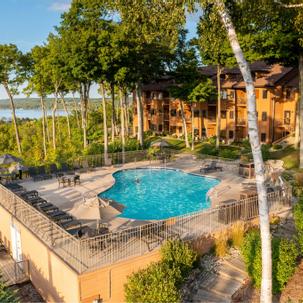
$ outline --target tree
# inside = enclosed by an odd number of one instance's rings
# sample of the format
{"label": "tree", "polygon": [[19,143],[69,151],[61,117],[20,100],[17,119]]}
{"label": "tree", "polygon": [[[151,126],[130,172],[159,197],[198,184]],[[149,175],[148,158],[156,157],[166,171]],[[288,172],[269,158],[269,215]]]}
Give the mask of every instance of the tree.
{"label": "tree", "polygon": [[192,92],[193,89],[197,86],[199,82],[198,63],[195,50],[186,40],[186,36],[187,32],[183,29],[180,33],[178,45],[175,52],[174,56],[174,60],[171,67],[172,68],[171,73],[173,75],[175,83],[170,89],[171,96],[179,100],[180,104],[181,114],[183,129],[183,135],[184,133],[186,147],[189,148],[190,146],[189,142],[185,116],[184,109],[184,102],[189,102],[189,96]]}
{"label": "tree", "polygon": [[129,55],[129,59],[132,61],[130,74],[131,72],[135,85],[138,122],[138,140],[142,147],[144,142],[143,125],[144,127],[143,117],[142,96],[141,92],[143,83],[148,82],[155,79],[164,73],[167,59],[173,52],[177,44],[179,31],[181,27],[185,22],[185,13],[184,9],[177,0],[155,1],[139,0],[135,1],[131,0],[117,0],[113,2],[114,9],[118,12],[121,22],[124,27],[123,31],[126,36],[132,51]]}
{"label": "tree", "polygon": [[263,160],[259,138],[257,117],[256,112],[256,100],[254,83],[250,68],[245,58],[237,37],[236,31],[229,13],[223,1],[224,0],[215,0],[214,3],[217,11],[226,30],[228,38],[243,77],[245,83],[247,96],[248,114],[249,139],[251,145],[254,162],[258,195],[261,238],[262,256],[262,271],[261,294],[261,302],[268,303],[272,302],[272,270],[271,247],[271,239],[269,219],[269,209],[267,201],[267,196],[265,184],[265,168]]}
{"label": "tree", "polygon": [[81,107],[81,114],[83,134],[83,144],[84,148],[88,148],[87,129],[88,104],[90,88],[93,82],[99,80],[100,72],[99,67],[98,38],[100,27],[99,19],[106,14],[102,1],[92,0],[81,0],[77,1],[73,1],[69,11],[63,14],[61,23],[57,30],[62,40],[61,54],[66,66],[66,70],[73,82],[77,83],[79,87]]}
{"label": "tree", "polygon": [[194,108],[193,104],[197,104],[200,102],[207,102],[207,101],[215,98],[216,96],[216,89],[211,79],[207,78],[201,81],[191,92],[188,97],[188,99],[191,104],[191,108],[192,114],[191,112],[192,122],[192,150],[194,150]]}
{"label": "tree", "polygon": [[31,70],[28,79],[28,85],[26,90],[29,95],[35,91],[38,95],[40,97],[40,101],[42,113],[42,124],[43,144],[44,158],[47,159],[47,135],[48,131],[46,111],[45,104],[45,98],[47,94],[51,92],[51,88],[50,86],[51,80],[49,74],[48,67],[46,63],[46,60],[49,54],[48,48],[44,46],[35,46],[31,51],[31,61],[32,59]]}
{"label": "tree", "polygon": [[220,141],[221,125],[221,75],[223,68],[229,65],[233,65],[236,63],[226,35],[226,33],[222,27],[222,24],[217,16],[210,7],[206,7],[200,19],[198,26],[198,35],[197,44],[199,48],[200,53],[203,64],[210,65],[215,65],[217,70],[217,76],[216,74],[217,84],[217,106],[216,129],[216,148],[219,148]]}
{"label": "tree", "polygon": [[12,121],[14,126],[16,142],[19,154],[21,154],[22,150],[19,132],[15,110],[15,107],[13,95],[17,92],[17,88],[19,84],[23,82],[22,71],[23,73],[22,63],[22,59],[23,55],[22,54],[15,45],[12,44],[6,45],[0,45],[0,82],[4,87],[9,99],[11,107],[12,113]]}

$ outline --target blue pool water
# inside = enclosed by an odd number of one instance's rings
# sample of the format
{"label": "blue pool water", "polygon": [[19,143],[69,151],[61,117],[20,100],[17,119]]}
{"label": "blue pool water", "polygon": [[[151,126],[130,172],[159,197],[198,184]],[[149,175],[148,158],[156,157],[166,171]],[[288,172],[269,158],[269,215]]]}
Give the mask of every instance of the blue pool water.
{"label": "blue pool water", "polygon": [[125,205],[126,207],[120,217],[142,220],[159,220],[181,215],[204,209],[210,207],[210,202],[207,196],[208,190],[221,182],[216,179],[199,176],[185,173],[181,171],[161,169],[134,169],[120,171],[114,174],[114,177],[116,182],[113,187],[99,195],[101,197],[112,199]]}

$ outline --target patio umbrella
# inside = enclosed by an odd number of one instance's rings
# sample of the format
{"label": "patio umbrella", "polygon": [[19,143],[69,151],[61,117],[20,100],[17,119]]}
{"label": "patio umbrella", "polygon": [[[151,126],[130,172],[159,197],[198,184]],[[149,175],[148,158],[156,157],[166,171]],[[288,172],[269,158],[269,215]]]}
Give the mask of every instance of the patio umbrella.
{"label": "patio umbrella", "polygon": [[152,148],[153,147],[158,147],[160,148],[169,147],[170,145],[167,141],[163,140],[158,140],[151,143]]}
{"label": "patio umbrella", "polygon": [[16,157],[10,154],[5,154],[1,156],[0,157],[0,165],[5,165],[15,163],[17,162],[18,163],[22,162],[22,159]]}

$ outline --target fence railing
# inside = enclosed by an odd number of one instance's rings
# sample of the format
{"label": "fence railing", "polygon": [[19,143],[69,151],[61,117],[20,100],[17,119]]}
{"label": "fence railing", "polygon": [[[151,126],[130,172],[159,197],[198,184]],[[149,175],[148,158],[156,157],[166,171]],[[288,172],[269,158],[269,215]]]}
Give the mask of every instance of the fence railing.
{"label": "fence railing", "polygon": [[[217,208],[213,208],[185,215],[125,229],[91,238],[79,239],[72,236],[40,212],[28,204],[15,194],[0,184],[0,204],[21,222],[25,226],[35,234],[53,251],[57,254],[70,266],[80,273],[112,264],[119,261],[144,254],[158,247],[166,240],[175,238],[192,239],[203,234],[212,233],[218,230],[223,229],[234,222],[240,220],[249,220],[257,217],[259,213],[257,196],[227,204],[221,205]],[[267,195],[270,211],[274,212],[291,203],[291,190],[287,185],[280,187],[275,191]]]}
{"label": "fence railing", "polygon": [[[123,152],[109,153],[108,157],[110,160],[112,165],[126,164],[127,163],[145,161],[149,160],[153,158],[148,152],[147,150],[141,150],[137,151],[129,151],[122,153]],[[99,154],[93,155],[82,156],[72,162],[73,167],[78,168],[90,168],[101,167],[105,166],[104,154]],[[175,150],[168,149],[164,149],[158,156],[158,158],[163,157],[167,157],[167,158],[176,153]]]}

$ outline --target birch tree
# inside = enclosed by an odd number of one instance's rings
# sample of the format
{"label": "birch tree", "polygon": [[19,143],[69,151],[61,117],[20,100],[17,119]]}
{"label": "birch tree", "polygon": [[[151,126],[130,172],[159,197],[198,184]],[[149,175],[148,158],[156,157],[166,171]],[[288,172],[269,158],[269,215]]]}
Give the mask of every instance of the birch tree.
{"label": "birch tree", "polygon": [[17,88],[20,83],[20,73],[22,70],[21,62],[22,58],[22,54],[14,44],[10,44],[8,45],[0,45],[0,82],[3,86],[6,92],[9,99],[12,113],[12,121],[14,128],[15,132],[15,136],[17,147],[19,154],[22,154],[22,150],[20,137],[18,125],[16,116],[14,98],[14,93],[17,93]]}
{"label": "birch tree", "polygon": [[272,303],[272,262],[271,239],[269,219],[269,209],[267,200],[267,196],[265,184],[265,168],[262,156],[261,147],[259,137],[256,109],[256,99],[254,83],[250,68],[245,58],[237,37],[236,31],[227,8],[222,0],[215,0],[214,3],[217,11],[227,32],[227,35],[244,80],[246,88],[247,100],[249,137],[255,166],[256,182],[257,186],[261,236],[262,258],[262,271],[261,294],[261,303]]}

